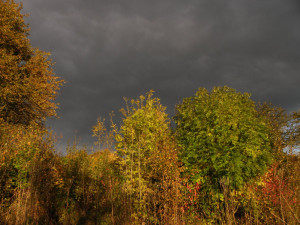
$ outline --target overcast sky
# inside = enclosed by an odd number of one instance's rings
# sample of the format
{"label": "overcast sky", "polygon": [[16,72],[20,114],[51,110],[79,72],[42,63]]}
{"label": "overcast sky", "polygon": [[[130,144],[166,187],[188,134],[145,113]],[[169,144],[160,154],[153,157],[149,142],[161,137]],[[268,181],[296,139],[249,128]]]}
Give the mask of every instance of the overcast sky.
{"label": "overcast sky", "polygon": [[26,19],[31,28],[30,39],[33,46],[45,51],[51,52],[56,74],[67,81],[56,100],[61,104],[58,112],[60,119],[52,120],[48,123],[57,134],[64,136],[58,147],[62,151],[68,139],[72,139],[76,130],[83,143],[90,144],[94,141],[91,137],[91,128],[96,122],[97,116],[108,117],[110,111],[118,112],[123,105],[123,97],[135,98],[151,89],[155,90],[155,96],[160,98],[170,116],[174,115],[174,107],[182,98],[193,96],[200,86],[210,89],[214,86],[230,86],[241,92],[251,92],[253,100],[268,101],[291,112],[300,109],[300,0],[148,0],[27,0],[23,0],[24,13],[29,13],[30,17]]}

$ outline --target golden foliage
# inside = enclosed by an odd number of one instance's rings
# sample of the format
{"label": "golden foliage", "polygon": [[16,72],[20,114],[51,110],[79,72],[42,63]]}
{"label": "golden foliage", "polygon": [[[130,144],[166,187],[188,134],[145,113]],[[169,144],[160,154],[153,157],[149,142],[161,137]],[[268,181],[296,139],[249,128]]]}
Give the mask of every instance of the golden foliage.
{"label": "golden foliage", "polygon": [[63,81],[59,78],[54,76],[52,68],[53,62],[48,58],[50,54],[33,48],[30,44],[28,37],[29,28],[24,21],[24,15],[21,14],[22,5],[11,0],[7,1],[0,1],[0,90],[0,117],[6,121],[15,124],[29,124],[33,121],[41,124],[47,117],[56,115],[57,103],[53,102]]}

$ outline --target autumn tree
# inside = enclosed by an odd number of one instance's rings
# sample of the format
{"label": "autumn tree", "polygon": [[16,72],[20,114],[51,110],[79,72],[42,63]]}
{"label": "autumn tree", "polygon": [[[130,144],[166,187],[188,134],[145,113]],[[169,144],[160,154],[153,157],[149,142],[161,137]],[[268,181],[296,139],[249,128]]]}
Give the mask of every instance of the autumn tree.
{"label": "autumn tree", "polygon": [[[47,117],[55,116],[57,105],[54,100],[63,81],[54,75],[52,69],[52,63],[49,59],[49,54],[32,47],[28,39],[29,27],[24,21],[24,16],[21,12],[23,5],[12,0],[0,0],[0,153],[2,157],[0,163],[0,224],[22,224],[30,222],[35,223],[43,223],[56,214],[56,207],[50,200],[54,201],[54,193],[57,189],[56,183],[55,167],[58,163],[54,151],[52,138],[45,128],[44,123]],[[42,194],[47,189],[47,195]]]}
{"label": "autumn tree", "polygon": [[32,47],[28,38],[29,32],[29,27],[24,21],[24,15],[21,13],[22,5],[11,0],[1,1],[0,2],[0,119],[13,124],[22,124],[27,125],[31,122],[43,123],[47,117],[56,115],[57,103],[53,102],[59,88],[63,81],[53,74],[52,63],[49,57],[49,53],[44,52]]}
{"label": "autumn tree", "polygon": [[178,218],[179,204],[179,194],[178,190],[179,182],[179,168],[177,156],[177,147],[171,134],[170,123],[164,107],[160,104],[159,98],[153,98],[153,92],[151,91],[145,96],[141,96],[136,100],[127,101],[126,108],[121,110],[124,116],[121,128],[119,133],[116,137],[117,144],[116,146],[118,153],[122,159],[122,163],[125,177],[125,187],[128,197],[129,206],[128,207],[129,214],[133,216],[133,220],[139,224],[143,223],[160,224],[179,224]]}

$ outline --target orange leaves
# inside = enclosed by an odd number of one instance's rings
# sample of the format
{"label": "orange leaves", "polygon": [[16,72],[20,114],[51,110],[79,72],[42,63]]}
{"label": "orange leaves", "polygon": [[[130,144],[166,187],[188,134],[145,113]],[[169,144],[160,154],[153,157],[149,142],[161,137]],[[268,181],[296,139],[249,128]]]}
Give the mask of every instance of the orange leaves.
{"label": "orange leaves", "polygon": [[24,22],[23,16],[20,11],[22,7],[12,1],[0,2],[0,79],[1,83],[0,90],[0,118],[3,118],[5,121],[16,124],[28,124],[32,122],[43,123],[47,117],[56,115],[57,104],[53,102],[63,81],[57,77],[53,76],[52,63],[48,58],[49,54],[33,48],[30,44],[28,37],[29,28]]}
{"label": "orange leaves", "polygon": [[0,4],[0,28],[1,26],[0,33],[0,45],[5,46],[7,51],[17,55],[21,53],[26,54],[30,53],[29,48],[28,50],[29,41],[27,37],[29,30],[28,26],[24,23],[24,16],[20,12],[22,8],[21,4],[14,3],[14,1],[10,0],[5,2],[1,1]]}

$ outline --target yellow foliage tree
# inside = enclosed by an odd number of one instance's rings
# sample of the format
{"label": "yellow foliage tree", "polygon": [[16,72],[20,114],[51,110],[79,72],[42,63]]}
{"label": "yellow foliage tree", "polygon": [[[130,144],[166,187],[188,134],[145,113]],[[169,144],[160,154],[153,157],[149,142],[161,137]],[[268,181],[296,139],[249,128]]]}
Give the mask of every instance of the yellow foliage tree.
{"label": "yellow foliage tree", "polygon": [[129,213],[133,218],[132,224],[136,223],[139,224],[143,223],[150,224],[180,224],[179,219],[180,192],[179,189],[180,184],[179,179],[180,169],[177,156],[177,147],[175,141],[172,136],[168,116],[165,112],[165,107],[161,106],[159,98],[153,98],[153,91],[151,91],[145,96],[140,96],[139,99],[130,101],[126,108],[121,110],[124,116],[119,134],[116,135],[116,148],[119,155],[122,159],[122,163],[124,172],[125,184],[129,205],[128,209]]}

